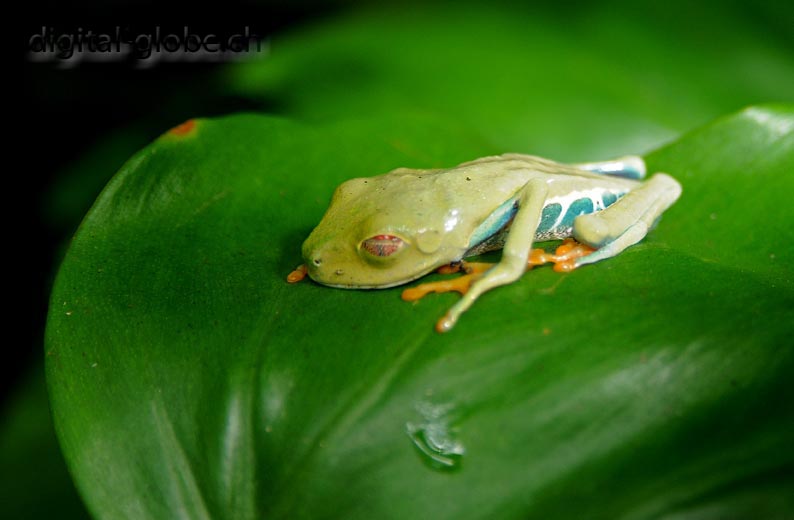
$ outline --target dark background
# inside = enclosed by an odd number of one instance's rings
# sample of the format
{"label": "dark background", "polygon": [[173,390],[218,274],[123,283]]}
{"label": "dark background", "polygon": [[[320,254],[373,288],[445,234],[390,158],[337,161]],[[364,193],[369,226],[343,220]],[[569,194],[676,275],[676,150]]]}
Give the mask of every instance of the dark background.
{"label": "dark background", "polygon": [[[252,32],[267,38],[293,27],[346,9],[342,2],[263,2],[229,1],[212,5],[146,2],[102,2],[96,1],[69,7],[61,2],[41,2],[28,6],[16,30],[22,67],[22,107],[17,107],[20,118],[19,146],[11,147],[9,163],[19,162],[18,171],[8,171],[8,177],[20,184],[11,190],[7,228],[19,233],[11,250],[19,251],[12,281],[19,291],[12,324],[16,330],[14,343],[7,346],[9,357],[3,365],[1,393],[5,397],[33,367],[40,367],[44,329],[50,288],[61,257],[83,215],[111,175],[129,155],[171,127],[195,116],[211,116],[246,110],[278,111],[278,106],[266,106],[216,91],[210,78],[223,63],[201,62],[158,63],[148,68],[138,67],[133,59],[99,63],[83,62],[67,68],[57,61],[34,62],[28,52],[30,38],[42,32],[42,27],[54,28],[56,33],[73,33],[80,29],[112,34],[117,26],[127,29],[130,34],[151,33],[158,25],[163,33],[181,33],[186,25],[194,34],[235,34],[248,26]],[[115,163],[105,178],[85,180],[81,185],[65,184],[77,162],[87,151],[102,147],[107,136],[122,130],[129,132],[127,152],[115,148],[97,159]],[[70,196],[53,196],[58,189],[74,191]]]}

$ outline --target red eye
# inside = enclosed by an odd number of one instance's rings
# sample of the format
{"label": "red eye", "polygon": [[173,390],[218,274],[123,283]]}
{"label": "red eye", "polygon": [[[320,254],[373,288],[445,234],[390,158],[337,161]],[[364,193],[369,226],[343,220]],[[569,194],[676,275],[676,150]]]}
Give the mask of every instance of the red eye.
{"label": "red eye", "polygon": [[361,248],[370,254],[377,257],[386,257],[394,254],[400,250],[404,244],[403,240],[395,236],[389,235],[377,235],[363,241],[361,244]]}

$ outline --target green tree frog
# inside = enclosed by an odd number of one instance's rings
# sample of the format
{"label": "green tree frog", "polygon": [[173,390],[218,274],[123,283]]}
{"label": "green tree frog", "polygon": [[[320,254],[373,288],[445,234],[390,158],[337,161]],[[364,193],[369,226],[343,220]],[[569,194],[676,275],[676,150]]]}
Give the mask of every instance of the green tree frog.
{"label": "green tree frog", "polygon": [[[350,179],[338,187],[321,222],[303,243],[302,252],[305,263],[287,278],[294,283],[307,274],[318,283],[338,288],[357,289],[386,288],[404,284],[449,264],[453,269],[462,267],[468,273],[455,282],[434,282],[404,291],[403,299],[414,300],[429,292],[458,291],[464,295],[435,325],[439,332],[449,331],[480,295],[493,288],[518,280],[529,266],[552,261],[563,271],[610,258],[643,239],[656,220],[681,194],[681,185],[668,174],[656,173],[647,180],[644,160],[634,155],[610,161],[567,165],[530,155],[508,154],[477,159],[448,169],[423,170],[400,168],[376,177]],[[494,264],[464,264],[463,258],[502,248],[501,260]],[[567,239],[553,256],[532,248],[533,242],[555,239]]]}

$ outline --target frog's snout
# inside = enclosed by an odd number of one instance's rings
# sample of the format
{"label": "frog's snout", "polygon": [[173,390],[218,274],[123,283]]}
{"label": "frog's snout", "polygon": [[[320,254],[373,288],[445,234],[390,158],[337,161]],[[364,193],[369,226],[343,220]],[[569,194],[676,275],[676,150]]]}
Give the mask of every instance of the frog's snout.
{"label": "frog's snout", "polygon": [[339,274],[335,268],[335,264],[333,251],[329,251],[325,248],[312,247],[312,248],[306,247],[304,251],[304,260],[307,266],[307,270],[310,277],[314,280],[320,283],[327,284],[332,282],[334,278],[334,274]]}
{"label": "frog's snout", "polygon": [[315,254],[307,257],[306,258],[307,265],[309,276],[316,281],[320,280],[323,278],[321,274],[324,271],[323,266],[323,260],[321,256]]}
{"label": "frog's snout", "polygon": [[[318,272],[321,267],[323,263],[322,258],[318,256],[314,256],[310,261],[311,266],[310,271]],[[340,276],[344,274],[344,269],[338,268],[333,270],[333,275]],[[330,272],[330,269],[326,269],[325,271]]]}
{"label": "frog's snout", "polygon": [[[316,256],[311,259],[311,264],[315,271],[315,272],[320,269],[323,263],[322,258],[318,256]],[[344,269],[338,268],[333,270],[333,274],[340,276],[344,274]],[[330,268],[325,270],[330,272]]]}

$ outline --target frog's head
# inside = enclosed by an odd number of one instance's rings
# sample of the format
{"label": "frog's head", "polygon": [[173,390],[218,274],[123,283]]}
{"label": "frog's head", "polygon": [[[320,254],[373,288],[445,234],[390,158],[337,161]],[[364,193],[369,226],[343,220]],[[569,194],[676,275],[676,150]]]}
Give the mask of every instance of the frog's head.
{"label": "frog's head", "polygon": [[309,276],[318,283],[341,288],[385,288],[408,282],[460,257],[462,251],[446,247],[444,221],[434,217],[434,211],[422,208],[444,208],[442,201],[432,200],[437,195],[416,185],[416,176],[404,170],[377,177],[353,179],[342,184],[337,190],[323,219],[304,242],[302,250]]}

